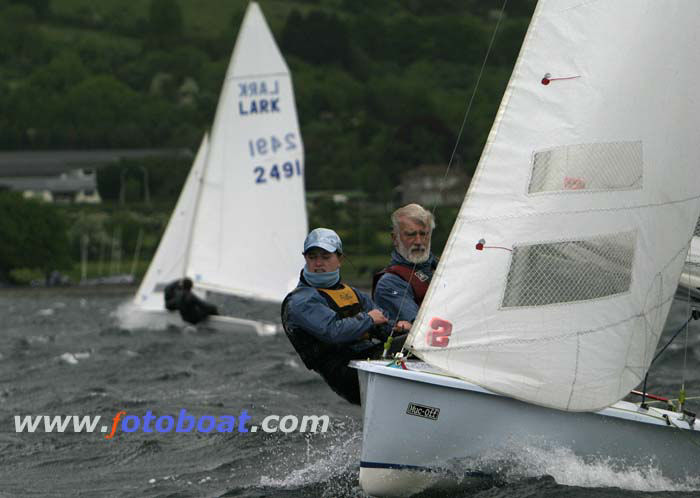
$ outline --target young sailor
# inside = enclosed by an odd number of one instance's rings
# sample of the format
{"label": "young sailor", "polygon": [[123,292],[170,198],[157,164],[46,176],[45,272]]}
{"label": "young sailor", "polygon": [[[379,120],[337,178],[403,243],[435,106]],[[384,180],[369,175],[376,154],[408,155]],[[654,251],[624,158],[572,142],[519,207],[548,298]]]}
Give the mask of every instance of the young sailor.
{"label": "young sailor", "polygon": [[[286,334],[307,368],[318,372],[335,392],[353,404],[360,404],[359,384],[356,370],[346,366],[350,360],[357,359],[377,358],[381,355],[386,332],[377,328],[387,324],[387,319],[367,295],[341,282],[340,269],[343,258],[342,242],[334,230],[318,228],[309,233],[304,243],[303,254],[306,261],[297,288],[286,297],[282,305],[282,321]],[[401,347],[403,340],[394,340],[393,350]]]}

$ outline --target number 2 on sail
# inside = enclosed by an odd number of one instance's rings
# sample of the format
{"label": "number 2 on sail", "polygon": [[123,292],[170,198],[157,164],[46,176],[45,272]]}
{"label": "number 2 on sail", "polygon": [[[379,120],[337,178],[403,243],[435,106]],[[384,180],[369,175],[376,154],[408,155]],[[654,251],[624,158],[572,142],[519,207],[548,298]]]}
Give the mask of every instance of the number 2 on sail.
{"label": "number 2 on sail", "polygon": [[434,316],[429,323],[430,329],[426,335],[426,341],[429,346],[438,347],[444,347],[448,346],[449,340],[452,330],[452,324],[448,321]]}

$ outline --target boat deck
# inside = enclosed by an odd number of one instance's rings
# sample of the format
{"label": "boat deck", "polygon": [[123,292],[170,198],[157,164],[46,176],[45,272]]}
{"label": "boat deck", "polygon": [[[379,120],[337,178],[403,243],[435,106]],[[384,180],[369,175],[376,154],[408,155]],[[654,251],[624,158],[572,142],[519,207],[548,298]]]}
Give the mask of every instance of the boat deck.
{"label": "boat deck", "polygon": [[[502,395],[451,375],[422,361],[416,361],[410,360],[406,362],[406,370],[385,360],[374,360],[372,361],[354,361],[350,363],[351,367],[368,372],[457,389],[483,393],[498,396]],[[626,401],[620,401],[595,413],[604,416],[639,422],[688,430],[700,430],[700,421],[686,417],[681,413],[671,411],[655,407],[643,408],[637,404]],[[688,423],[693,422],[693,427]]]}

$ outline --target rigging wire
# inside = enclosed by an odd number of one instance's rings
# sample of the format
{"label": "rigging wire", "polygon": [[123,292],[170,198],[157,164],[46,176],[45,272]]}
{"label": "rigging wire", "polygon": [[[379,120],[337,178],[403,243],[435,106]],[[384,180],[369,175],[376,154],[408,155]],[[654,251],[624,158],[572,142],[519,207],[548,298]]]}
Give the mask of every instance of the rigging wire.
{"label": "rigging wire", "polygon": [[[681,383],[681,387],[679,395],[679,410],[682,411],[684,407],[686,399],[685,383],[686,377],[687,359],[687,355],[689,332],[689,323],[687,323],[685,330],[685,341],[683,363]],[[687,316],[691,314],[691,306],[690,287],[687,288],[686,304]],[[692,246],[692,237],[689,243],[689,251]],[[688,261],[687,256],[685,261]],[[692,269],[690,271],[692,274]]]}
{"label": "rigging wire", "polygon": [[687,328],[689,322],[695,319],[700,319],[700,310],[693,309],[688,318],[686,322],[674,333],[669,341],[664,345],[662,349],[657,352],[650,363],[646,374],[644,378],[642,393],[642,400],[640,406],[646,409],[646,392],[647,382],[650,370],[655,361],[661,356],[668,347],[683,330]]}
{"label": "rigging wire", "polygon": [[[450,158],[441,182],[438,194],[433,203],[431,211],[432,218],[434,221],[438,200],[442,195],[445,188],[446,182],[457,151],[473,104],[489,57],[508,2],[508,0],[504,0],[502,5],[482,63],[470,98],[468,102],[455,144],[451,153]],[[406,299],[407,294],[413,279],[417,263],[413,263],[412,272],[398,308],[394,322],[397,322]],[[392,329],[383,353],[383,358],[385,358],[395,331]],[[406,346],[402,346],[401,354],[406,348]]]}

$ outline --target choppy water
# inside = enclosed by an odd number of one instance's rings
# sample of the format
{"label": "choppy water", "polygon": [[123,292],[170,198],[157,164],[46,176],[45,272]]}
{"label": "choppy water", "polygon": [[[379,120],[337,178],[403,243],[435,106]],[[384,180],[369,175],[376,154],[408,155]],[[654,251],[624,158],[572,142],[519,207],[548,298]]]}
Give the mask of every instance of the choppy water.
{"label": "choppy water", "polygon": [[[358,484],[361,431],[361,411],[334,395],[318,377],[304,368],[284,336],[263,337],[171,328],[163,331],[121,330],[111,314],[130,294],[71,289],[67,290],[0,290],[0,496],[300,496],[364,496]],[[534,451],[522,457],[516,470],[463,491],[461,496],[490,497],[579,497],[700,496],[700,492],[674,487],[659,475],[617,471],[604,463],[588,464],[565,452],[541,454]],[[20,414],[100,415],[107,421],[119,410],[142,415],[149,409],[157,415],[178,413],[183,408],[195,415],[239,414],[245,408],[257,423],[269,414],[329,414],[332,426],[328,434],[209,433],[122,433],[107,441],[102,434],[14,433],[13,416]],[[677,394],[684,341],[683,334],[654,368],[649,390]],[[700,328],[696,322],[691,328],[686,379],[689,395],[700,394]],[[685,320],[686,305],[678,300],[672,309],[667,334]],[[269,311],[248,307],[249,317]]]}

